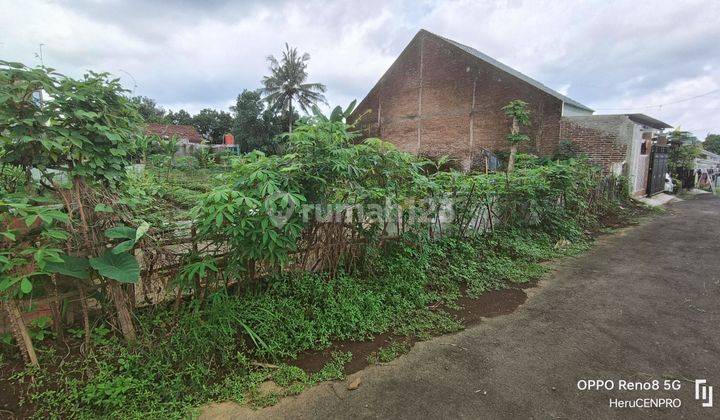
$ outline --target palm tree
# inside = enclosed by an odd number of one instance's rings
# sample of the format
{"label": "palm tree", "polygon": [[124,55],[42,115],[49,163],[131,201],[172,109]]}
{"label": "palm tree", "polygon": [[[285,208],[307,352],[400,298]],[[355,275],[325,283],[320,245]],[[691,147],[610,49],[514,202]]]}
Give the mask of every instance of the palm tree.
{"label": "palm tree", "polygon": [[293,101],[297,102],[302,110],[307,113],[310,108],[318,103],[327,103],[323,94],[326,90],[325,85],[318,83],[306,83],[307,77],[306,70],[310,55],[306,53],[300,56],[296,48],[292,48],[286,43],[286,49],[283,51],[281,61],[272,56],[267,57],[271,74],[263,78],[263,93],[267,102],[276,110],[288,110],[289,131],[292,133]]}

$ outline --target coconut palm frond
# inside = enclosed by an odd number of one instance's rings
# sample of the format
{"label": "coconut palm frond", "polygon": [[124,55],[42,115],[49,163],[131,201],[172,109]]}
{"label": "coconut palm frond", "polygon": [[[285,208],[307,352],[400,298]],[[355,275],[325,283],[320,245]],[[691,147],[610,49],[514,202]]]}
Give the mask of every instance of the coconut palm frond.
{"label": "coconut palm frond", "polygon": [[287,109],[289,116],[289,129],[292,129],[293,102],[297,103],[302,111],[306,113],[315,105],[319,103],[327,103],[323,93],[327,91],[325,85],[318,83],[306,83],[307,77],[307,63],[310,59],[310,55],[306,53],[299,55],[297,49],[286,43],[280,59],[270,56],[266,57],[271,74],[262,78],[263,87],[261,91],[270,108],[276,110],[282,110]]}

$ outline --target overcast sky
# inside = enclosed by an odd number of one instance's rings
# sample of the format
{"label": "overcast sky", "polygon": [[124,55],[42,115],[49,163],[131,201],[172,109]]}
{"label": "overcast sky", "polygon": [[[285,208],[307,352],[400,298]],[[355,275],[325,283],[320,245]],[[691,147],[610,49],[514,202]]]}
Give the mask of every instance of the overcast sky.
{"label": "overcast sky", "polygon": [[285,42],[311,54],[310,81],[327,84],[329,103],[343,105],[356,98],[361,100],[421,27],[471,46],[503,62],[594,109],[597,114],[642,112],[705,137],[705,133],[720,131],[720,0],[616,1],[422,1],[233,1],[84,0],[80,1],[0,0],[0,59],[39,64],[37,54],[42,43],[45,64],[74,77],[88,69],[110,72],[121,78],[125,86],[136,94],[150,96],[167,109],[185,108],[193,113],[204,107],[227,108],[242,89],[256,89],[267,72],[266,56],[280,53]]}

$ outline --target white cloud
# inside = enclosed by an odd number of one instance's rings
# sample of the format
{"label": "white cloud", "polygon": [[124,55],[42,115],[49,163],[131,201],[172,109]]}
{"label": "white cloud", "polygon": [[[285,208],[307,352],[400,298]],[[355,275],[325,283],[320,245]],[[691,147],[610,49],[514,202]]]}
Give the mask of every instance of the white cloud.
{"label": "white cloud", "polygon": [[150,96],[166,107],[196,111],[204,107],[226,108],[243,88],[257,89],[266,70],[266,55],[280,53],[286,41],[311,55],[310,78],[328,85],[328,100],[334,104],[345,104],[354,98],[362,98],[421,27],[474,47],[594,108],[634,108],[602,112],[643,112],[684,128],[696,129],[701,137],[708,131],[720,132],[720,94],[646,110],[647,105],[671,103],[706,92],[720,86],[720,25],[720,3],[714,0],[668,1],[663,2],[635,0],[576,2],[506,0],[481,2],[467,0],[431,1],[390,1],[372,0],[349,2],[310,0],[305,2],[261,1],[182,1],[174,4],[155,0],[61,1],[57,2],[0,0],[0,58],[33,63],[40,43],[44,43],[45,63],[69,75],[79,75],[86,69],[111,71],[130,88],[137,84],[136,93]]}

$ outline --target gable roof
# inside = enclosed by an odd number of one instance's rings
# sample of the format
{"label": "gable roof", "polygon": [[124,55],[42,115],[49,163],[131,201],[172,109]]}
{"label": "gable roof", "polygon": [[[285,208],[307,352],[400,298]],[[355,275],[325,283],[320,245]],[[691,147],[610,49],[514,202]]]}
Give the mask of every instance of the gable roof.
{"label": "gable roof", "polygon": [[192,143],[201,143],[203,139],[202,137],[193,126],[187,125],[173,125],[153,123],[148,123],[145,129],[145,133],[151,135],[156,135],[162,137],[169,137],[176,136],[182,140],[186,140]]}
{"label": "gable roof", "polygon": [[595,111],[590,108],[552,89],[514,69],[471,47],[441,36],[432,33],[422,28],[417,35],[423,33],[432,36],[460,49],[476,58],[497,68],[551,95],[572,106],[592,112]]}

